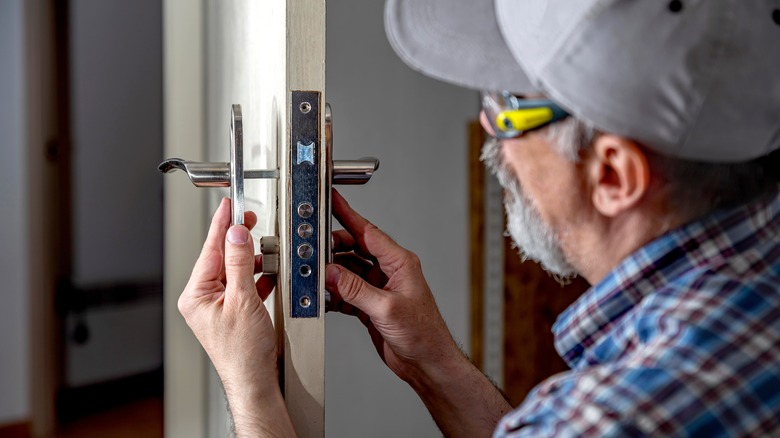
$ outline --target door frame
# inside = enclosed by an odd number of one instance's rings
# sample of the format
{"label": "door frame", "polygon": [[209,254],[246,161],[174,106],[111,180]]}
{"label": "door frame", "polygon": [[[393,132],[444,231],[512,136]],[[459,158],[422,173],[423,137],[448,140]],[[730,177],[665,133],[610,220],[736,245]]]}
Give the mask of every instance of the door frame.
{"label": "door frame", "polygon": [[[201,438],[207,435],[207,357],[178,311],[177,300],[186,284],[206,234],[206,198],[200,190],[194,190],[187,178],[164,178],[164,366],[165,370],[164,403],[164,429],[166,438]],[[185,157],[189,160],[202,161],[205,155],[205,89],[204,0],[163,0],[163,81],[164,157]]]}
{"label": "door frame", "polygon": [[62,38],[68,31],[67,0],[27,0],[23,2],[24,25],[24,70],[25,84],[26,174],[25,187],[18,188],[26,193],[27,249],[25,262],[28,288],[29,431],[31,436],[51,436],[57,428],[56,397],[61,379],[60,322],[56,307],[57,282],[70,265],[69,257],[61,257],[68,249],[69,216],[68,212],[69,174],[69,122],[67,108],[69,103],[67,38]]}

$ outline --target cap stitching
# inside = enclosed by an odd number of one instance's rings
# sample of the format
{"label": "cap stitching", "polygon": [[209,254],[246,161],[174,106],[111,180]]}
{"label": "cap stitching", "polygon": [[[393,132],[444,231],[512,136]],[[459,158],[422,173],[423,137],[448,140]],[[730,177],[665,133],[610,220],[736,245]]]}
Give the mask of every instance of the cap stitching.
{"label": "cap stitching", "polygon": [[[544,91],[553,100],[575,116],[592,124],[599,129],[628,137],[631,134],[615,127],[621,123],[612,116],[603,117],[603,115],[600,108],[592,105],[589,101],[581,101],[576,105],[572,104],[572,100],[566,97],[564,93],[560,93],[549,83],[550,71],[549,61],[555,58],[551,56],[539,71],[539,74],[537,79],[538,87]],[[573,44],[569,46],[564,54],[559,53],[560,49],[567,46],[564,42],[571,43],[571,34],[575,33],[574,25],[565,39],[561,39],[558,49],[554,52],[556,57],[563,57],[564,60],[569,60],[576,51]],[[605,10],[617,1],[613,0],[605,0],[597,3],[582,16],[594,15],[601,11]],[[580,40],[576,41],[577,47],[584,47],[588,45],[587,41]],[[594,119],[586,114],[602,114],[602,116]],[[646,141],[646,139],[631,137],[635,140],[640,141]],[[602,120],[597,122],[598,118]],[[549,74],[542,74],[546,72]]]}
{"label": "cap stitching", "polygon": [[557,57],[562,48],[568,41],[577,28],[581,26],[583,21],[588,17],[587,19],[592,21],[594,16],[598,15],[606,9],[608,4],[615,3],[615,0],[603,0],[594,2],[593,2],[591,6],[583,12],[579,20],[578,20],[566,30],[566,33],[559,37],[555,45],[552,46],[548,52],[548,56],[542,59],[538,64],[540,66],[539,71],[541,71],[547,67],[552,59]]}
{"label": "cap stitching", "polygon": [[[721,2],[727,4],[722,6],[718,5],[715,10],[720,10],[720,8],[728,8],[722,15],[723,27],[722,25],[723,32],[715,34],[711,50],[711,62],[708,66],[695,74],[700,78],[697,83],[702,84],[700,96],[694,100],[689,116],[685,121],[685,128],[680,134],[675,142],[680,151],[685,150],[692,133],[692,128],[700,118],[705,103],[709,97],[721,70],[720,66],[724,58],[723,54],[727,45],[725,40],[733,35],[736,28],[735,21],[734,2]],[[692,88],[699,88],[694,85]]]}

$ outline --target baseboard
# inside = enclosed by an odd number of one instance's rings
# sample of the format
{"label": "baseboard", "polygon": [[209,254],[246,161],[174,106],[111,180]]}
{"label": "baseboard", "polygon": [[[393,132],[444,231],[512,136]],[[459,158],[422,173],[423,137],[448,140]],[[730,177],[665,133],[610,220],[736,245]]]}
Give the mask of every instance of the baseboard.
{"label": "baseboard", "polygon": [[27,438],[31,437],[31,423],[28,421],[22,421],[20,422],[10,423],[4,424],[0,424],[0,438]]}

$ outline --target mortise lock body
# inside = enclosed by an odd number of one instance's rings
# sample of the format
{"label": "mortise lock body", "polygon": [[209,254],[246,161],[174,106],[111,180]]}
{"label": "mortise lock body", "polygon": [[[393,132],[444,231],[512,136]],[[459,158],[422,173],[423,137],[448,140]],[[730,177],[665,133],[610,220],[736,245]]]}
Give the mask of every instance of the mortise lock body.
{"label": "mortise lock body", "polygon": [[[289,185],[290,233],[285,233],[291,241],[280,246],[279,236],[262,236],[259,244],[263,255],[263,274],[278,274],[282,256],[289,262],[291,316],[305,318],[319,316],[318,290],[320,271],[319,258],[322,252],[330,260],[329,238],[319,240],[320,221],[325,221],[325,229],[330,236],[331,226],[330,193],[332,184],[366,184],[380,165],[376,158],[364,158],[357,160],[332,160],[332,121],[330,105],[325,103],[325,126],[324,145],[320,144],[320,93],[313,91],[292,91],[290,105],[291,116],[289,157],[287,169],[243,169],[243,119],[240,105],[232,105],[230,120],[230,162],[197,162],[176,158],[165,159],[157,168],[166,174],[181,169],[196,187],[230,187],[232,224],[242,224],[244,215],[244,186],[247,180],[258,179],[278,180],[284,171]],[[322,159],[326,160],[325,177],[320,176]],[[320,183],[325,180],[324,200],[320,193]],[[289,254],[280,254],[280,248],[289,248]],[[320,248],[320,241],[325,241],[325,248]],[[320,211],[325,211],[324,217],[320,217]]]}

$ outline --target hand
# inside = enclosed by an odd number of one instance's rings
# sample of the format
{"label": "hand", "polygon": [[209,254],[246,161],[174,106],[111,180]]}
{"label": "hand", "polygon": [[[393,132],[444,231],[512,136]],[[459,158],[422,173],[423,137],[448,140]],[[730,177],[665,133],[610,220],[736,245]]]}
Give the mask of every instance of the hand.
{"label": "hand", "polygon": [[336,265],[327,266],[326,286],[331,293],[331,309],[356,315],[367,328],[377,351],[386,364],[401,378],[409,383],[421,398],[444,435],[450,437],[489,437],[500,418],[511,409],[509,404],[492,384],[459,350],[445,324],[422,272],[420,262],[416,255],[398,245],[388,236],[351,209],[338,192],[333,191],[333,213],[345,229],[333,233]]}
{"label": "hand", "polygon": [[344,313],[356,315],[367,328],[378,353],[391,370],[402,379],[411,383],[446,367],[451,363],[465,361],[464,356],[454,341],[438,309],[429,287],[423,275],[419,259],[415,254],[399,246],[388,236],[353,210],[339,193],[333,191],[333,214],[346,229],[333,232],[334,261],[338,264],[327,266],[326,285],[331,294],[331,309]]}
{"label": "hand", "polygon": [[275,276],[261,276],[256,283],[253,276],[262,270],[262,256],[255,256],[252,238],[249,231],[258,222],[254,213],[245,213],[245,225],[230,226],[230,201],[223,199],[213,218],[206,241],[188,283],[178,301],[179,310],[212,361],[222,381],[232,412],[237,434],[244,436],[254,436],[256,431],[263,431],[263,436],[282,435],[291,431],[278,382],[276,338],[271,318],[263,303],[275,286]]}

